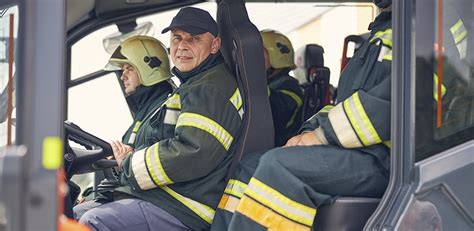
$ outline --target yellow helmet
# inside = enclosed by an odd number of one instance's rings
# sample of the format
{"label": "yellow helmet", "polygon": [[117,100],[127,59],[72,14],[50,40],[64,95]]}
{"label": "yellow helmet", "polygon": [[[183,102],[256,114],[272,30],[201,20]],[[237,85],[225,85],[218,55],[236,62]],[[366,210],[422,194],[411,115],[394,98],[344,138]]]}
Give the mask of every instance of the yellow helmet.
{"label": "yellow helmet", "polygon": [[127,39],[116,49],[110,58],[108,63],[104,69],[109,71],[116,70],[120,70],[123,64],[127,63],[133,66],[137,71],[140,79],[140,83],[145,86],[150,86],[163,81],[169,80],[171,76],[169,60],[167,51],[164,45],[157,39],[147,36],[135,36]]}
{"label": "yellow helmet", "polygon": [[277,31],[273,30],[262,30],[260,32],[263,42],[264,47],[267,51],[269,55],[270,61],[271,66],[276,69],[284,68],[286,67],[292,69],[296,67],[294,63],[294,50],[290,41],[286,36]]}

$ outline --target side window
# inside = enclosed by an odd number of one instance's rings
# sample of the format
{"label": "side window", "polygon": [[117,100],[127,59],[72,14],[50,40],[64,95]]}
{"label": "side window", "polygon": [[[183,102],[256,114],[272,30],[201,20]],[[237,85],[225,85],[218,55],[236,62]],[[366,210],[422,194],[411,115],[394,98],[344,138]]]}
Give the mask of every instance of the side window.
{"label": "side window", "polygon": [[2,154],[5,146],[10,145],[15,143],[16,112],[15,107],[15,61],[17,59],[16,52],[16,41],[18,33],[18,26],[19,14],[17,5],[6,9],[0,9],[0,154]]}
{"label": "side window", "polygon": [[[464,0],[458,1],[444,1],[435,7],[433,29],[431,35],[432,52],[417,56],[416,87],[416,160],[421,160],[474,138],[474,100],[473,51],[474,33],[472,29],[473,17],[472,2]],[[415,44],[428,47],[429,45]]]}
{"label": "side window", "polygon": [[[120,140],[123,134],[132,122],[132,117],[121,89],[117,75],[113,72],[104,72],[94,79],[69,88],[68,91],[68,111],[67,116],[68,120],[76,124],[86,131],[99,137],[107,141],[114,140]],[[74,81],[80,78],[82,79],[104,68],[110,56],[103,47],[103,38],[117,31],[116,26],[108,26],[93,33],[83,38],[74,44],[71,48],[71,80]]]}

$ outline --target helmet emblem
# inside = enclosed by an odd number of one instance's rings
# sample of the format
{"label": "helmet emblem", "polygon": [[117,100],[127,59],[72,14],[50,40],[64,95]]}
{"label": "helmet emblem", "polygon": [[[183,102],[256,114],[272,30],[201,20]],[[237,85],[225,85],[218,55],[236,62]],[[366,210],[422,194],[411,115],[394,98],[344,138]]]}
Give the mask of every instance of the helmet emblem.
{"label": "helmet emblem", "polygon": [[276,43],[278,44],[276,44],[279,49],[281,53],[285,54],[290,53],[290,49],[288,48],[289,47],[279,42]]}
{"label": "helmet emblem", "polygon": [[143,60],[144,60],[145,64],[146,62],[151,69],[152,67],[152,69],[160,66],[162,62],[161,61],[158,57],[154,56],[153,57],[145,56]]}

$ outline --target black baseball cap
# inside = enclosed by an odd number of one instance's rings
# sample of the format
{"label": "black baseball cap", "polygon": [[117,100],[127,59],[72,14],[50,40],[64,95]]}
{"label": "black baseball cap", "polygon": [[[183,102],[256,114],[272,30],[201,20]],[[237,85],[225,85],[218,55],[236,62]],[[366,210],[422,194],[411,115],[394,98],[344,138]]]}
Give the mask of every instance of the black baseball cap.
{"label": "black baseball cap", "polygon": [[173,19],[170,25],[162,30],[162,34],[167,32],[173,28],[177,28],[193,35],[203,34],[201,33],[209,32],[217,38],[218,32],[218,27],[216,22],[207,11],[198,8],[190,7],[186,7],[181,9]]}

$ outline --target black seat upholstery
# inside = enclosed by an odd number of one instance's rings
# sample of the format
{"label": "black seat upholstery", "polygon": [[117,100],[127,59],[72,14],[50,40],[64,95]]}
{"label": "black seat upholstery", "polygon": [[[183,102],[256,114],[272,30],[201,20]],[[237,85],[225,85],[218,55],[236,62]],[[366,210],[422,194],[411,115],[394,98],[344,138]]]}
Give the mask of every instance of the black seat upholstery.
{"label": "black seat upholstery", "polygon": [[324,49],[320,46],[316,44],[308,44],[305,48],[305,52],[304,63],[306,71],[306,76],[307,82],[302,85],[304,92],[303,103],[301,117],[301,121],[306,121],[310,117],[320,110],[325,105],[329,104],[329,86],[330,72],[329,68],[324,66],[324,56],[323,58]]}
{"label": "black seat upholstery", "polygon": [[373,198],[343,197],[341,197],[336,199],[333,204],[321,206],[318,210],[315,220],[314,230],[321,231],[358,231],[363,230],[364,225],[375,210],[381,199]]}
{"label": "black seat upholstery", "polygon": [[267,94],[267,84],[265,76],[263,49],[263,44],[258,29],[250,22],[243,0],[222,0],[218,1],[217,20],[222,40],[222,44],[221,51],[230,69],[236,74],[238,83],[243,99],[244,111],[243,126],[234,159],[231,167],[230,174],[232,173],[241,157],[246,154],[260,152],[267,150],[274,147],[274,134],[273,121],[269,101]]}

